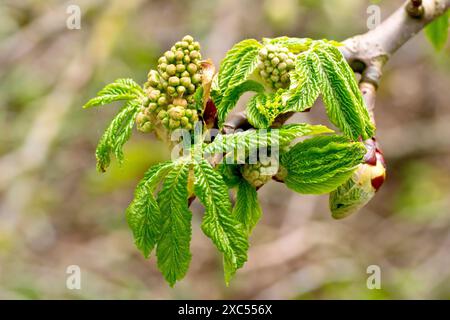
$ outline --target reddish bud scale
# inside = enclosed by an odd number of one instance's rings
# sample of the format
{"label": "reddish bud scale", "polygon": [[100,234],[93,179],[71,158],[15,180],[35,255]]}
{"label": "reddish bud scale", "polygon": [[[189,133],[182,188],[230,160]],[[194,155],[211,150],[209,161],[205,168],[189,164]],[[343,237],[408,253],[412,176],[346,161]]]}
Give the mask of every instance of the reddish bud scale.
{"label": "reddish bud scale", "polygon": [[203,113],[203,118],[207,126],[213,126],[215,123],[217,119],[217,110],[215,105],[211,98],[207,100],[206,106]]}

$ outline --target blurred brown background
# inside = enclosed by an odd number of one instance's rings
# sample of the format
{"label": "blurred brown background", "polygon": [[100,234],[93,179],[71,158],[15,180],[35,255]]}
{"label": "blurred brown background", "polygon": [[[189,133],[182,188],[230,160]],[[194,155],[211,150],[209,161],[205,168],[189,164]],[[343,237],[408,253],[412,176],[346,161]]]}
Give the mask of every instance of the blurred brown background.
{"label": "blurred brown background", "polygon": [[[388,162],[388,178],[385,185],[369,205],[359,213],[341,221],[333,221],[328,210],[327,196],[302,196],[288,191],[283,185],[272,182],[259,191],[264,214],[252,237],[248,262],[227,289],[224,285],[220,255],[199,229],[202,210],[197,201],[193,204],[193,257],[187,277],[171,290],[156,269],[155,259],[145,260],[135,248],[123,213],[132,197],[133,188],[150,165],[169,156],[165,147],[151,136],[137,133],[126,146],[126,165],[120,168],[115,162],[106,174],[95,172],[95,145],[118,106],[83,111],[80,106],[106,84],[120,77],[132,77],[141,84],[161,53],[186,34],[194,35],[202,45],[203,56],[212,58],[216,64],[234,43],[249,37],[258,38],[286,35],[340,40],[366,31],[367,7],[375,3],[380,4],[382,20],[403,1],[313,0],[248,0],[70,1],[5,0],[0,5],[0,299],[29,298],[36,299],[62,298],[213,299],[221,298],[300,299],[450,298],[450,110],[449,99],[450,77],[450,50],[448,44],[443,53],[435,53],[421,33],[399,51],[387,65],[377,100],[378,135]],[[82,273],[81,290],[67,290],[65,269],[70,265],[79,265]],[[67,8],[71,3],[81,7],[81,30],[69,30],[66,26]],[[368,265],[378,265],[381,269],[381,290],[367,290]],[[318,106],[310,113],[295,116],[295,120],[326,124],[322,109]]]}

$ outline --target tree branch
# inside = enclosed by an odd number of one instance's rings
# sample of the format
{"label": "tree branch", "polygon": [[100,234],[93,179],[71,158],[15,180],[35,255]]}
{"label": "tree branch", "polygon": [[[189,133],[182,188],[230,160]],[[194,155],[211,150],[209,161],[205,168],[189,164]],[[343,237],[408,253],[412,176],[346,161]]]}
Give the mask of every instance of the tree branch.
{"label": "tree branch", "polygon": [[[344,41],[344,46],[340,47],[341,52],[354,71],[361,74],[359,86],[372,122],[375,124],[375,117],[374,113],[376,96],[376,91],[382,75],[382,69],[390,57],[404,44],[414,36],[428,24],[446,12],[450,7],[450,0],[408,0],[384,21],[374,29],[363,34],[352,37]],[[375,137],[364,141],[367,152],[364,158],[364,163],[374,166],[380,161],[382,165],[386,167],[382,151]],[[249,125],[244,112],[230,115],[222,131],[227,134],[232,133],[239,128],[249,127]],[[279,116],[274,122],[274,127],[280,126],[291,117],[293,113],[287,113]],[[377,185],[377,191],[385,177]],[[274,180],[278,181],[275,176]]]}
{"label": "tree branch", "polygon": [[344,56],[355,71],[361,73],[363,82],[370,82],[378,86],[381,76],[381,69],[392,55],[404,44],[419,32],[429,23],[444,13],[450,6],[450,0],[426,0],[422,1],[419,7],[423,8],[423,13],[419,16],[415,15],[411,8],[413,7],[418,8],[412,4],[417,3],[417,0],[411,0],[406,2],[378,26],[372,30],[364,34],[355,36],[344,41],[344,45],[341,50]]}
{"label": "tree branch", "polygon": [[[344,45],[340,49],[344,56],[355,72],[360,73],[361,75],[360,87],[367,106],[372,119],[374,122],[374,111],[376,90],[380,81],[383,67],[391,56],[404,44],[419,32],[428,24],[440,16],[450,8],[450,0],[408,0],[390,16],[374,29],[366,33],[352,37],[344,41]],[[226,133],[230,133],[244,125],[248,124],[243,113],[231,115],[226,123]],[[277,119],[276,122],[279,125],[286,121],[290,116],[283,115],[283,119]],[[416,14],[418,9],[421,14]]]}

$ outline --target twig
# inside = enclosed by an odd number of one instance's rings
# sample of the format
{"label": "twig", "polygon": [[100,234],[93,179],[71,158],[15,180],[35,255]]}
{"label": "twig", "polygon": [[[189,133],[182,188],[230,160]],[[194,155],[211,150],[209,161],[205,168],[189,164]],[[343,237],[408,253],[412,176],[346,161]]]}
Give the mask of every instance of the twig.
{"label": "twig", "polygon": [[[418,1],[408,0],[389,17],[374,29],[366,33],[352,37],[344,41],[344,46],[340,47],[342,53],[355,72],[361,73],[361,88],[366,94],[365,100],[368,105],[368,109],[373,120],[375,91],[379,84],[382,74],[382,69],[390,57],[404,44],[414,36],[429,23],[443,14],[446,10],[450,8],[450,0],[430,0],[420,1],[420,5],[423,9],[423,14],[419,17],[412,17],[407,10],[410,1],[417,7]],[[241,123],[246,123],[242,118],[238,120],[234,118],[241,118],[243,114],[233,114],[228,118],[228,123],[235,127],[230,127],[226,130],[237,129]],[[287,120],[285,115],[282,120]]]}

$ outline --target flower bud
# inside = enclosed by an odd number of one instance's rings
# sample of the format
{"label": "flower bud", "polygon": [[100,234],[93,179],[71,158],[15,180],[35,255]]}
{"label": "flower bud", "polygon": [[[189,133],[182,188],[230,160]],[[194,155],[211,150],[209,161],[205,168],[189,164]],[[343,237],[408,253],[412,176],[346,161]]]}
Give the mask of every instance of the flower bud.
{"label": "flower bud", "polygon": [[178,89],[176,89],[179,95],[183,95],[186,91],[186,88],[183,86],[181,85],[176,88]]}
{"label": "flower bud", "polygon": [[167,116],[167,112],[164,110],[162,110],[157,114],[157,118],[161,120]]}
{"label": "flower bud", "polygon": [[179,85],[180,83],[180,79],[178,77],[174,76],[173,76],[168,79],[168,81],[169,85],[174,87]]}
{"label": "flower bud", "polygon": [[175,56],[174,52],[170,51],[166,51],[164,55],[168,62],[171,63],[174,61],[175,57]]}
{"label": "flower bud", "polygon": [[189,35],[187,35],[183,37],[182,41],[184,41],[190,44],[194,41],[193,37]]}
{"label": "flower bud", "polygon": [[172,96],[175,94],[176,94],[176,88],[172,86],[168,86],[167,89],[167,93]]}
{"label": "flower bud", "polygon": [[194,74],[191,78],[191,80],[193,84],[197,84],[201,82],[202,81],[201,74],[198,73]]}
{"label": "flower bud", "polygon": [[184,57],[184,53],[181,51],[176,51],[175,56],[175,58],[177,61],[181,61]]}
{"label": "flower bud", "polygon": [[185,108],[187,107],[188,103],[186,99],[180,98],[175,98],[173,101],[173,105],[175,106],[179,106]]}
{"label": "flower bud", "polygon": [[166,70],[165,70],[167,74],[171,76],[175,75],[175,74],[177,71],[177,69],[175,65],[173,64],[171,64],[167,66]]}
{"label": "flower bud", "polygon": [[181,118],[180,122],[183,127],[184,127],[189,123],[189,119],[188,118],[184,116],[184,117]]}
{"label": "flower bud", "polygon": [[377,154],[377,160],[375,165],[366,163],[360,164],[350,179],[345,183],[332,192],[330,193],[329,202],[330,210],[332,213],[332,217],[336,219],[341,219],[359,210],[367,204],[374,196],[376,192],[384,181],[386,176],[386,172],[381,154]]}
{"label": "flower bud", "polygon": [[152,102],[156,102],[157,100],[160,96],[160,91],[158,90],[151,90],[148,95],[148,97]]}
{"label": "flower bud", "polygon": [[191,78],[189,77],[182,77],[180,80],[181,85],[185,87],[188,87],[191,83]]}
{"label": "flower bud", "polygon": [[271,175],[265,174],[264,169],[270,166],[270,163],[266,165],[264,165],[260,162],[259,162],[255,164],[244,164],[242,167],[241,171],[242,175],[250,184],[256,188],[260,187],[269,181],[272,177]]}
{"label": "flower bud", "polygon": [[169,128],[173,130],[178,129],[180,126],[180,121],[178,120],[169,119]]}
{"label": "flower bud", "polygon": [[188,70],[189,74],[194,75],[197,71],[198,69],[196,65],[192,63],[190,63],[187,68],[187,72]]}
{"label": "flower bud", "polygon": [[185,65],[183,64],[178,64],[176,67],[176,72],[181,73],[183,73],[186,69]]}
{"label": "flower bud", "polygon": [[196,60],[196,59],[200,59],[200,57],[201,57],[199,52],[194,50],[195,51],[190,52],[190,55],[189,55],[191,59]]}

